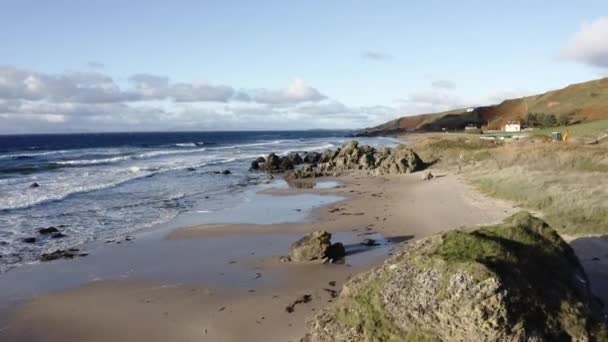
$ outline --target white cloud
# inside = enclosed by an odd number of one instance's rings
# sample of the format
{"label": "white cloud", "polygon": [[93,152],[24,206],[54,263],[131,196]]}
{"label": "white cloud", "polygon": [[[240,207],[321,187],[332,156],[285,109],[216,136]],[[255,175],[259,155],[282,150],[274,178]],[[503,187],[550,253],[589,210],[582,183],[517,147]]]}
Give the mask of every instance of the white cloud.
{"label": "white cloud", "polygon": [[594,66],[601,67],[608,67],[608,17],[603,17],[593,21],[584,23],[579,31],[575,33],[562,51],[562,56],[567,59],[573,60]]}
{"label": "white cloud", "polygon": [[0,133],[116,131],[258,129],[360,128],[381,123],[394,118],[397,113],[395,108],[378,106],[372,107],[352,107],[325,95],[299,78],[295,78],[283,89],[236,89],[230,86],[204,83],[173,82],[169,77],[150,74],[135,74],[127,78],[127,82],[121,83],[101,72],[93,71],[51,74],[22,69],[12,66],[0,66]]}
{"label": "white cloud", "polygon": [[0,66],[0,99],[46,100],[54,102],[79,102],[83,103],[116,102],[137,100],[138,96],[134,93],[121,91],[117,84],[109,76],[96,72],[70,72],[54,75],[19,69],[13,66]]}
{"label": "white cloud", "polygon": [[137,74],[130,77],[129,80],[134,86],[136,90],[144,99],[155,100],[172,99],[177,102],[227,102],[234,99],[235,91],[232,87],[220,85],[217,86],[203,83],[198,84],[190,83],[170,83],[169,77],[149,74]]}
{"label": "white cloud", "polygon": [[42,100],[50,102],[99,103],[123,103],[153,100],[171,100],[177,102],[247,102],[251,101],[267,104],[296,104],[306,102],[317,102],[328,98],[316,89],[308,85],[300,78],[294,78],[287,88],[278,90],[264,89],[236,91],[233,87],[224,85],[214,85],[206,83],[172,83],[168,77],[150,74],[135,74],[128,78],[131,87],[123,89],[109,76],[98,72],[68,72],[60,74],[48,74],[21,69],[11,66],[0,66],[0,99]]}
{"label": "white cloud", "polygon": [[366,50],[361,53],[361,57],[364,59],[375,61],[384,61],[393,59],[393,56],[385,52],[368,50]]}
{"label": "white cloud", "polygon": [[456,88],[456,84],[454,82],[447,80],[435,80],[437,81],[433,81],[431,84],[432,87],[438,89],[451,90]]}
{"label": "white cloud", "polygon": [[160,76],[148,74],[136,74],[129,77],[129,80],[133,85],[137,92],[147,99],[159,99],[167,97],[169,90],[169,78],[165,76]]}
{"label": "white cloud", "polygon": [[108,76],[98,73],[66,73],[53,75],[18,69],[14,67],[3,67],[0,71],[0,133],[114,131],[171,130],[266,129],[296,129],[337,127],[341,128],[362,127],[368,124],[367,117],[360,110],[351,108],[322,94],[299,78],[294,79],[286,88],[278,90],[236,90],[228,86],[216,86],[203,83],[172,83],[168,77],[149,74],[136,74],[128,78],[127,88],[122,88]]}
{"label": "white cloud", "polygon": [[304,102],[317,102],[328,98],[327,96],[322,94],[316,89],[308,85],[300,78],[294,78],[286,89],[278,90],[259,89],[252,92],[251,99],[255,102],[269,104],[294,104]]}
{"label": "white cloud", "polygon": [[235,93],[234,89],[232,87],[224,86],[215,86],[207,84],[195,84],[179,83],[171,86],[170,97],[179,102],[211,102],[215,101],[220,102],[226,102],[232,99]]}

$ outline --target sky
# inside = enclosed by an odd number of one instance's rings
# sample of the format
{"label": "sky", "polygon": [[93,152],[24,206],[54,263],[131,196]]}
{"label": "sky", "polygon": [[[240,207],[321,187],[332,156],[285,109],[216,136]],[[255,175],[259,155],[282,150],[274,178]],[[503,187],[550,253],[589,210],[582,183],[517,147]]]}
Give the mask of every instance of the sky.
{"label": "sky", "polygon": [[360,128],[376,125],[401,116],[498,103],[505,99],[539,93],[571,84],[608,76],[608,5],[605,0],[567,1],[555,0],[461,1],[326,1],[248,1],[58,0],[52,1],[0,0],[0,134],[121,131],[275,130],[323,128]]}

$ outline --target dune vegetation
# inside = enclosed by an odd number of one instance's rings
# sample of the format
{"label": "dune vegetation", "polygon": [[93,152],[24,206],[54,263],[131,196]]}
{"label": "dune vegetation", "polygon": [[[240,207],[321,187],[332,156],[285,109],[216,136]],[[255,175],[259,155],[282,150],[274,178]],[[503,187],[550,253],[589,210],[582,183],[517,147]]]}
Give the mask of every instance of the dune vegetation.
{"label": "dune vegetation", "polygon": [[424,160],[436,162],[432,167],[457,172],[477,188],[488,195],[512,201],[525,208],[543,216],[555,229],[566,234],[608,234],[608,140],[593,144],[588,143],[590,137],[602,132],[601,122],[570,126],[569,130],[573,137],[571,142],[551,142],[543,136],[537,135],[511,142],[481,140],[478,135],[452,134],[425,135],[415,139],[414,148]]}

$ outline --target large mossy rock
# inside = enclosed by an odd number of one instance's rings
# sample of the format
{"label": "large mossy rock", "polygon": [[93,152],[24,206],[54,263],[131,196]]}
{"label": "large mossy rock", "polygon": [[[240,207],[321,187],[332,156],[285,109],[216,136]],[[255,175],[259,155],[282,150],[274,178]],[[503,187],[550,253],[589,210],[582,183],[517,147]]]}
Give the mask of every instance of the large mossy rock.
{"label": "large mossy rock", "polygon": [[338,341],[546,341],[608,341],[605,322],[601,323],[596,301],[590,292],[587,278],[572,249],[543,221],[523,211],[507,219],[501,224],[472,230],[459,230],[429,237],[408,245],[381,266],[354,278],[345,285],[337,301],[307,322],[308,334],[301,340],[313,342]]}

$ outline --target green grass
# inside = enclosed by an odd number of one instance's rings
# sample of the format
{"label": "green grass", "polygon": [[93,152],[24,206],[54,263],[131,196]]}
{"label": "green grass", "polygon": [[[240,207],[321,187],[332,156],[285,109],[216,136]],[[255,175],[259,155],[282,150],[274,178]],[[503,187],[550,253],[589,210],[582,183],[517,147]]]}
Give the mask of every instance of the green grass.
{"label": "green grass", "polygon": [[482,228],[467,232],[461,231],[452,231],[445,234],[442,242],[435,251],[435,255],[446,261],[456,270],[467,269],[470,264],[481,263],[493,271],[510,292],[508,306],[509,314],[513,319],[530,324],[527,329],[541,331],[557,341],[569,340],[586,331],[588,323],[584,318],[589,313],[581,311],[587,299],[578,289],[576,282],[576,275],[580,266],[570,247],[544,222],[526,212],[520,212],[507,219],[501,224]]}
{"label": "green grass", "polygon": [[522,206],[542,213],[544,217],[553,227],[561,232],[571,234],[606,233],[608,229],[608,188],[599,185],[605,183],[606,173],[596,172],[580,171],[580,166],[575,166],[575,171],[563,172],[558,172],[531,170],[518,166],[508,166],[501,169],[495,169],[490,173],[485,170],[471,171],[467,176],[471,183],[484,193],[494,197],[510,200]]}
{"label": "green grass", "polygon": [[[449,170],[462,175],[470,183],[487,195],[511,201],[524,208],[541,213],[551,226],[563,233],[574,234],[608,234],[608,144],[587,145],[582,143],[546,143],[541,140],[524,140],[516,142],[493,144],[488,142],[482,143],[478,139],[457,137],[430,137],[413,147],[425,161],[438,161],[433,167]],[[583,125],[588,126],[600,127],[598,122]]]}
{"label": "green grass", "polygon": [[439,340],[431,334],[421,330],[405,332],[398,328],[387,315],[381,300],[381,291],[387,280],[387,275],[377,277],[368,281],[357,288],[346,304],[336,308],[334,313],[337,320],[342,324],[356,329],[362,333],[365,341],[374,342],[439,342]]}
{"label": "green grass", "polygon": [[378,293],[386,281],[386,277],[380,277],[370,281],[363,286],[359,288],[350,300],[348,305],[338,308],[335,314],[338,321],[350,327],[355,327],[363,333],[366,341],[374,342],[407,341],[403,333],[386,315]]}
{"label": "green grass", "polygon": [[552,132],[562,132],[563,135],[567,130],[571,137],[591,138],[595,138],[603,134],[608,133],[608,118],[603,120],[598,120],[574,125],[553,127],[540,129],[532,131],[535,135],[549,136],[547,137],[551,136]]}

